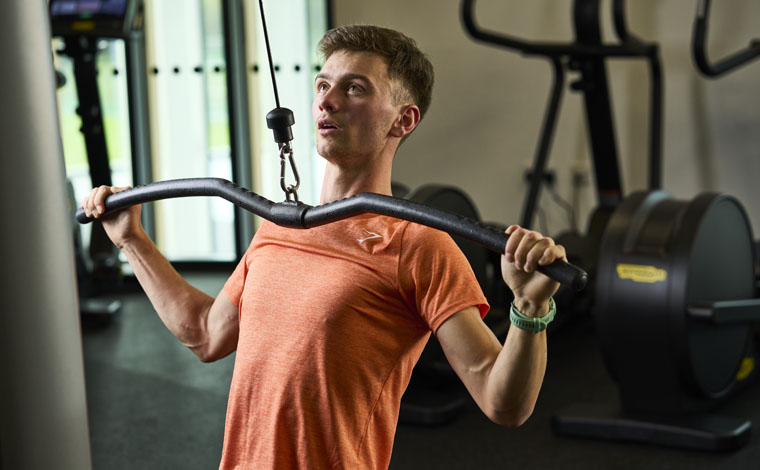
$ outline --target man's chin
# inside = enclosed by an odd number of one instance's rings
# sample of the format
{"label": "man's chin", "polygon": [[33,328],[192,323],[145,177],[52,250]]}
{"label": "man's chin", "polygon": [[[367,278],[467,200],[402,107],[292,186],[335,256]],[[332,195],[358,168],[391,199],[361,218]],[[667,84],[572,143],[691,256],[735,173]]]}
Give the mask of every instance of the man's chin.
{"label": "man's chin", "polygon": [[341,158],[346,152],[338,146],[333,143],[327,144],[326,143],[322,145],[317,144],[317,152],[320,156],[328,161],[332,161]]}

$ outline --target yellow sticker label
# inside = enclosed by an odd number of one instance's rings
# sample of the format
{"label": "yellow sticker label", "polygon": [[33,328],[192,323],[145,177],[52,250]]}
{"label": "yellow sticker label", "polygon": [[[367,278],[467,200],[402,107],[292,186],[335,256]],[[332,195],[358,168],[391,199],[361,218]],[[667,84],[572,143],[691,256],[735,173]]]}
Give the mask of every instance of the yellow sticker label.
{"label": "yellow sticker label", "polygon": [[755,367],[755,359],[752,357],[747,357],[742,360],[738,373],[737,371],[736,379],[739,381],[745,380],[751,374]]}
{"label": "yellow sticker label", "polygon": [[663,269],[657,268],[653,266],[626,264],[618,264],[616,268],[619,279],[629,279],[638,283],[653,283],[665,281],[667,277],[667,272]]}
{"label": "yellow sticker label", "polygon": [[91,21],[76,21],[72,23],[72,30],[77,31],[91,31],[95,29],[95,22]]}

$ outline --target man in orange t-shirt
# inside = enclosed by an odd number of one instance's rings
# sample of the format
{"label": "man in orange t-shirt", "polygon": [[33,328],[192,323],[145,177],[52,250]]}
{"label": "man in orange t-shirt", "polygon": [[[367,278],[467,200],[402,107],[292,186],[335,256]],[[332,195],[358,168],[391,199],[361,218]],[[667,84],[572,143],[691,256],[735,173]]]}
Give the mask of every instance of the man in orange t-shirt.
{"label": "man in orange t-shirt", "polygon": [[[434,332],[451,364],[483,412],[494,422],[508,426],[520,425],[532,414],[546,366],[546,320],[554,314],[551,298],[559,285],[536,271],[536,267],[565,257],[564,249],[538,233],[511,225],[502,263],[502,275],[515,296],[513,312],[517,319],[502,346],[481,320],[488,307],[464,256],[445,233],[383,216],[363,215],[308,230],[283,229],[265,221],[221,293],[214,299],[193,288],[177,274],[141,228],[138,206],[103,219],[109,237],[124,253],[160,317],[175,336],[203,361],[215,361],[237,350],[227,415],[221,469],[343,468],[375,469],[388,468],[401,397],[429,333]],[[433,81],[432,66],[412,40],[395,31],[369,26],[348,26],[329,31],[319,44],[326,63],[316,78],[313,114],[317,130],[317,151],[327,162],[320,200],[321,205],[366,191],[391,195],[390,177],[393,158],[400,143],[415,129],[429,106]],[[101,216],[104,197],[125,188],[103,187],[94,189],[81,205],[89,216]]]}

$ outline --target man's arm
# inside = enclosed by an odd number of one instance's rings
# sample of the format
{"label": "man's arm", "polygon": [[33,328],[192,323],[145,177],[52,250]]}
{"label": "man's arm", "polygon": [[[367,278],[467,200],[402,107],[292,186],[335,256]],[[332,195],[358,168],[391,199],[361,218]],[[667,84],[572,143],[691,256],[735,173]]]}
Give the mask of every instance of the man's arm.
{"label": "man's arm", "polygon": [[[494,422],[508,426],[518,426],[525,422],[532,413],[541,387],[546,366],[546,332],[531,333],[516,327],[510,329],[503,347],[482,321],[477,308],[472,307],[456,313],[440,326],[436,334],[447,358],[483,412]],[[515,295],[515,307],[528,317],[541,317],[549,312],[549,300],[558,287],[557,283],[535,271],[536,266],[549,264],[555,260],[565,258],[564,249],[540,234],[512,226],[506,232],[511,235],[502,258],[502,273],[505,281]]]}
{"label": "man's arm", "polygon": [[535,334],[511,327],[503,347],[481,319],[477,307],[471,307],[455,314],[440,326],[436,335],[449,362],[483,412],[494,422],[506,426],[518,426],[525,422],[532,413],[543,380],[546,363],[546,332]]}
{"label": "man's arm", "polygon": [[[140,206],[134,206],[103,218],[103,226],[110,239],[124,253],[138,280],[161,319],[169,330],[202,361],[209,362],[225,357],[236,349],[238,334],[238,309],[222,291],[215,299],[193,287],[178,274],[145,233],[140,222]],[[128,188],[102,187],[94,189],[81,204],[88,216],[101,217],[103,210],[103,202],[106,196]]]}
{"label": "man's arm", "polygon": [[236,348],[238,337],[238,307],[231,302],[222,290],[215,299],[198,290],[181,277],[148,237],[144,235],[127,243],[121,247],[137,278],[159,316],[168,329],[203,362],[211,362],[222,358],[233,352]]}

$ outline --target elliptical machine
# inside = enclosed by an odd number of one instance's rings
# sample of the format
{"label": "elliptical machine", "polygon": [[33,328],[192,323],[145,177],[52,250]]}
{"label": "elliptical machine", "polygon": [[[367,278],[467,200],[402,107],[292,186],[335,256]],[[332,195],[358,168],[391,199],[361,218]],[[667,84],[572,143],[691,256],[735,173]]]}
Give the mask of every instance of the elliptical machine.
{"label": "elliptical machine", "polygon": [[[692,57],[697,70],[704,76],[710,79],[716,79],[740,67],[760,58],[760,39],[752,39],[747,47],[730,54],[716,61],[711,61],[707,55],[707,40],[709,16],[711,5],[711,0],[700,0],[697,10],[692,32]],[[755,243],[756,272],[757,282],[756,286],[757,292],[756,296],[760,298],[760,238]]]}
{"label": "elliptical machine", "polygon": [[[555,73],[554,90],[547,110],[523,214],[523,224],[529,227],[545,171],[545,163],[562,89],[565,67],[581,72],[581,80],[573,84],[573,89],[584,93],[600,205],[592,215],[587,236],[559,236],[557,240],[568,248],[568,258],[594,275],[594,296],[562,298],[577,308],[592,310],[606,366],[619,387],[620,405],[573,406],[554,416],[553,431],[562,435],[632,441],[712,451],[735,450],[748,443],[751,422],[706,413],[743,388],[755,374],[756,353],[750,326],[760,320],[760,300],[756,297],[755,262],[756,251],[746,213],[738,200],[724,194],[703,194],[690,201],[677,201],[661,190],[662,79],[657,44],[646,44],[629,33],[626,26],[624,0],[612,0],[613,21],[620,45],[602,45],[599,23],[600,0],[575,0],[573,8],[577,39],[571,44],[532,43],[478,29],[473,20],[473,0],[464,0],[462,6],[465,27],[475,39],[550,59]],[[623,198],[618,171],[604,60],[610,57],[642,57],[648,60],[652,80],[649,175],[649,189]],[[696,62],[704,74],[723,73],[759,55],[760,43],[754,40],[748,49],[711,66],[704,55],[709,0],[700,1],[693,39]]]}
{"label": "elliptical machine", "polygon": [[[481,30],[474,24],[474,0],[465,0],[460,7],[466,30],[476,39],[515,50],[527,55],[544,57],[551,61],[554,73],[554,82],[531,174],[529,192],[523,210],[520,225],[531,228],[535,214],[565,82],[566,69],[580,72],[581,77],[571,88],[584,94],[599,197],[599,206],[592,217],[586,237],[574,232],[563,235],[558,242],[566,246],[570,263],[581,266],[592,275],[596,264],[597,246],[610,215],[622,199],[622,189],[606,72],[606,60],[612,58],[643,58],[649,62],[652,76],[652,125],[650,129],[650,186],[660,186],[660,167],[662,92],[658,45],[645,44],[628,33],[624,17],[623,1],[616,2],[614,12],[615,26],[622,43],[612,46],[603,45],[601,41],[600,10],[599,0],[575,0],[574,13],[578,37],[575,42],[564,44],[530,42]],[[437,425],[449,422],[461,413],[467,402],[467,396],[436,340],[431,338],[421,356],[401,405],[400,422],[414,424]],[[492,309],[484,320],[501,342],[505,340],[508,328],[507,311],[511,294],[500,278],[500,258],[485,250],[454,238],[471,264]],[[479,213],[471,199],[458,188],[436,185],[426,185],[405,194],[407,199],[480,221]],[[549,334],[590,310],[593,288],[580,292],[562,287],[555,297],[564,314],[549,326]]]}
{"label": "elliptical machine", "polygon": [[[558,243],[564,245],[570,262],[583,268],[594,280],[598,256],[598,245],[611,214],[624,198],[614,123],[607,74],[607,61],[611,59],[641,59],[648,63],[650,74],[650,116],[648,170],[648,189],[653,190],[661,188],[662,111],[662,74],[658,44],[643,42],[628,31],[624,0],[612,0],[612,10],[614,29],[619,42],[605,45],[602,40],[601,0],[574,0],[572,10],[576,39],[566,43],[530,41],[482,29],[475,23],[475,0],[462,0],[461,12],[464,28],[474,40],[518,52],[524,56],[545,58],[550,62],[554,78],[530,175],[528,192],[522,210],[521,225],[530,228],[533,224],[542,187],[545,183],[547,163],[568,71],[579,73],[580,78],[570,84],[570,89],[583,94],[598,203],[592,214],[585,235],[572,230],[556,236]],[[593,288],[578,293],[562,288],[555,297],[563,312],[549,328],[549,333],[588,313],[593,303]]]}

